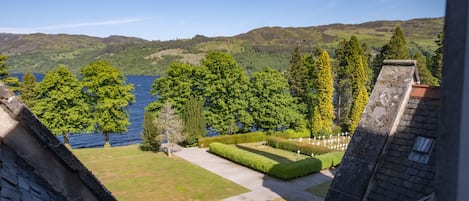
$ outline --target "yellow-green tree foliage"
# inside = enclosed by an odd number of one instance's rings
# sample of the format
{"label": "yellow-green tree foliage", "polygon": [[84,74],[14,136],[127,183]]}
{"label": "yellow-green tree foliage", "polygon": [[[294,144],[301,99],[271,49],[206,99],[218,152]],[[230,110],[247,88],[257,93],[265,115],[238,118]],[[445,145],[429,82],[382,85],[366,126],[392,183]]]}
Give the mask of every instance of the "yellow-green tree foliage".
{"label": "yellow-green tree foliage", "polygon": [[349,42],[349,48],[354,49],[349,56],[350,61],[349,65],[353,65],[354,71],[351,72],[352,76],[352,98],[353,96],[351,110],[349,114],[349,122],[347,122],[347,130],[352,133],[354,132],[358,124],[359,120],[368,100],[368,93],[366,87],[368,80],[365,69],[363,58],[360,54],[360,47],[357,38],[354,36],[352,36]]}
{"label": "yellow-green tree foliage", "polygon": [[[317,94],[317,104],[320,115],[321,121],[321,126],[322,124],[321,131],[328,133],[332,132],[332,126],[334,117],[333,98],[333,94],[334,88],[333,84],[332,71],[330,63],[329,54],[323,49],[318,60],[316,63],[317,65],[317,84],[316,88]],[[318,126],[313,125],[314,128]],[[312,124],[315,124],[314,120]]]}
{"label": "yellow-green tree foliage", "polygon": [[320,110],[319,112],[319,108],[316,104],[316,106],[314,106],[312,118],[312,123],[311,132],[312,132],[314,136],[320,136],[323,130],[323,121],[321,117]]}

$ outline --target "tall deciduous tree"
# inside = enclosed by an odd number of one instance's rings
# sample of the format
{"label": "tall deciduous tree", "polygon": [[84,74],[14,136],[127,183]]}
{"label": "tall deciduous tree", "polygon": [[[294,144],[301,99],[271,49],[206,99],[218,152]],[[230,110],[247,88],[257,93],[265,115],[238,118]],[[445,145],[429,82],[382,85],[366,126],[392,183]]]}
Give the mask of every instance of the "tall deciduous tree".
{"label": "tall deciduous tree", "polygon": [[[333,99],[333,94],[334,88],[333,84],[332,71],[330,63],[329,54],[324,49],[321,53],[319,58],[316,63],[317,81],[316,88],[315,90],[317,94],[317,100],[318,112],[320,113],[321,123],[320,121],[321,126],[321,130],[327,133],[331,133],[332,129],[334,116]],[[314,120],[312,124],[315,124]]]}
{"label": "tall deciduous tree", "polygon": [[113,67],[109,63],[102,61],[98,61],[92,63],[85,67],[80,69],[81,74],[83,78],[82,80],[88,99],[91,104],[91,113],[95,123],[95,129],[99,132],[103,133],[105,140],[105,147],[109,147],[109,134],[114,133],[121,133],[127,131],[127,126],[131,124],[128,119],[129,115],[127,109],[128,105],[135,101],[135,97],[132,92],[134,88],[132,84],[126,83],[126,77],[122,72]]}
{"label": "tall deciduous tree", "polygon": [[419,52],[417,52],[414,58],[417,62],[417,67],[420,80],[420,81],[422,84],[426,84],[432,86],[438,86],[439,84],[439,82],[437,78],[435,78],[427,67],[426,58]]}
{"label": "tall deciduous tree", "polygon": [[171,158],[171,152],[172,144],[179,143],[183,141],[185,136],[182,131],[183,131],[183,123],[181,118],[177,115],[175,111],[172,107],[170,102],[166,102],[161,109],[157,116],[157,126],[160,130],[161,134],[159,136],[162,140],[167,142],[167,153]]}
{"label": "tall deciduous tree", "polygon": [[37,92],[38,83],[36,82],[36,78],[33,73],[32,73],[28,71],[24,74],[22,78],[22,82],[19,85],[19,86],[18,90],[20,99],[30,108],[32,108],[37,98]]}
{"label": "tall deciduous tree", "polygon": [[373,69],[374,74],[373,79],[375,81],[382,67],[383,61],[383,60],[388,59],[410,59],[409,53],[404,35],[404,33],[400,27],[401,26],[397,26],[390,40],[387,44],[383,46],[381,51],[380,52],[376,57],[374,62]]}
{"label": "tall deciduous tree", "polygon": [[209,52],[201,62],[201,66],[207,69],[208,73],[206,76],[205,93],[205,112],[208,125],[213,129],[223,134],[231,134],[240,131],[246,133],[253,124],[252,116],[247,111],[250,98],[252,97],[249,87],[248,78],[242,69],[238,67],[232,56],[226,53],[220,52]]}
{"label": "tall deciduous tree", "polygon": [[266,67],[264,70],[254,73],[251,78],[251,88],[253,93],[253,97],[251,103],[251,107],[252,114],[256,127],[268,131],[272,131],[293,125],[299,118],[302,118],[295,107],[294,99],[290,94],[288,84],[286,80],[281,73],[271,68]]}
{"label": "tall deciduous tree", "polygon": [[152,102],[147,106],[146,110],[154,112],[158,111],[165,103],[167,101],[171,102],[173,106],[178,112],[180,114],[184,114],[184,105],[191,96],[202,97],[204,92],[203,85],[206,73],[208,72],[203,67],[195,66],[188,64],[175,62],[171,64],[169,68],[166,71],[165,75],[155,80],[152,86],[151,94],[158,97],[158,101]]}
{"label": "tall deciduous tree", "polygon": [[140,147],[142,150],[147,151],[158,151],[161,144],[160,138],[157,136],[161,134],[161,133],[156,125],[156,117],[150,112],[146,111],[144,114],[143,131],[141,135],[142,139],[142,143]]}
{"label": "tall deciduous tree", "polygon": [[69,133],[92,131],[92,122],[89,113],[90,106],[87,104],[81,85],[72,72],[60,65],[58,68],[47,73],[44,78],[40,83],[37,89],[37,100],[31,110],[41,119],[42,123],[56,135],[63,135],[64,139],[64,144],[69,146],[69,141],[68,137]]}
{"label": "tall deciduous tree", "polygon": [[183,118],[184,120],[184,132],[186,136],[185,139],[185,144],[190,146],[196,144],[199,138],[203,137],[206,133],[206,122],[205,117],[203,113],[203,102],[197,98],[192,96],[186,101],[185,106]]}
{"label": "tall deciduous tree", "polygon": [[443,43],[444,35],[442,32],[438,34],[438,38],[435,42],[437,45],[438,46],[434,53],[434,54],[432,57],[432,66],[431,71],[433,76],[438,79],[438,82],[441,83],[441,75],[443,64]]}
{"label": "tall deciduous tree", "polygon": [[4,55],[0,55],[0,80],[8,86],[9,86],[10,90],[15,91],[15,92],[18,90],[19,82],[18,78],[10,76],[10,74],[8,70],[9,68],[10,67],[6,65],[6,61],[8,58],[8,56]]}

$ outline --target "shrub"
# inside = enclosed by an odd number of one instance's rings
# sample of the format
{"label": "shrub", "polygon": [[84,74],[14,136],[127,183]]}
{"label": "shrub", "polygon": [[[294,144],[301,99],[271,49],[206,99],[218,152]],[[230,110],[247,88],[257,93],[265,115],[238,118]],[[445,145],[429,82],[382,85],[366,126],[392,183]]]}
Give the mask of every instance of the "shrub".
{"label": "shrub", "polygon": [[209,145],[209,150],[210,152],[232,161],[253,169],[284,180],[292,179],[313,173],[318,172],[322,169],[326,169],[339,164],[343,156],[343,152],[332,152],[313,158],[309,158],[294,162],[288,163],[281,163],[265,156],[257,154],[232,146],[216,142]]}
{"label": "shrub", "polygon": [[303,143],[295,141],[290,141],[286,139],[278,137],[273,136],[269,136],[267,139],[267,144],[272,147],[279,149],[295,152],[297,152],[299,149],[301,153],[308,155],[314,154],[315,155],[323,154],[328,153],[333,151],[333,150],[323,146],[320,146]]}
{"label": "shrub", "polygon": [[282,131],[277,131],[272,134],[272,136],[274,136],[287,139],[290,138],[300,138],[300,137],[304,138],[308,138],[310,137],[310,133],[309,130],[305,129],[301,131],[296,131],[291,129],[287,129]]}
{"label": "shrub", "polygon": [[261,132],[255,132],[251,133],[242,134],[230,135],[226,135],[211,137],[199,138],[198,143],[199,147],[206,147],[210,144],[214,142],[218,142],[226,144],[236,144],[241,143],[256,142],[265,141],[266,137],[265,133]]}

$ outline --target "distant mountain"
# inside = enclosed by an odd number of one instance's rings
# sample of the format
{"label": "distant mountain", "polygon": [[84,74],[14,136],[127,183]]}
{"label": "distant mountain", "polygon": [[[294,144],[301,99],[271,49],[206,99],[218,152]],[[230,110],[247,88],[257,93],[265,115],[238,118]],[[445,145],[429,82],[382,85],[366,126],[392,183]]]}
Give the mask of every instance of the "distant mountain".
{"label": "distant mountain", "polygon": [[304,53],[312,52],[315,48],[326,49],[333,56],[339,40],[348,39],[355,34],[361,42],[365,42],[376,53],[389,40],[396,25],[400,25],[405,32],[408,45],[412,52],[421,51],[425,55],[430,55],[436,47],[434,41],[443,29],[444,18],[427,18],[404,21],[376,21],[359,24],[335,24],[297,28],[265,27],[257,29],[232,37],[206,37],[199,34],[191,39],[164,41],[148,41],[134,37],[112,36],[105,38],[92,37],[83,35],[52,34],[16,34],[0,33],[0,53],[9,55],[8,64],[12,67],[11,72],[22,72],[26,71],[41,72],[46,72],[60,65],[64,65],[75,71],[95,60],[107,60],[114,66],[122,70],[127,74],[142,75],[161,75],[171,62],[178,61],[198,64],[200,59],[204,57],[206,52],[217,50],[229,52],[234,56],[240,66],[244,67],[250,72],[269,66],[283,71],[288,65],[293,47],[298,43]]}

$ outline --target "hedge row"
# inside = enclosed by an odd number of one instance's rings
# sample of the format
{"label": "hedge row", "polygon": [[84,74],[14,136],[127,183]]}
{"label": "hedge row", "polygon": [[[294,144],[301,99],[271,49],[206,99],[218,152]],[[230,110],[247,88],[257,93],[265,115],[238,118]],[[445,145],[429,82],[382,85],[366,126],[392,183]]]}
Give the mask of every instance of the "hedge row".
{"label": "hedge row", "polygon": [[307,175],[313,173],[318,172],[322,169],[326,169],[339,164],[343,156],[343,152],[333,152],[318,156],[313,158],[309,158],[294,162],[288,163],[279,163],[279,162],[262,155],[257,154],[232,146],[216,142],[210,144],[209,151],[220,156],[245,166],[270,175],[282,179],[287,180]]}
{"label": "hedge row", "polygon": [[300,131],[296,131],[291,129],[287,129],[285,130],[273,132],[271,136],[274,136],[283,138],[287,139],[292,138],[308,138],[310,137],[310,133],[308,130]]}
{"label": "hedge row", "polygon": [[212,143],[215,142],[219,142],[225,144],[236,144],[241,143],[256,142],[265,141],[267,137],[265,133],[261,132],[254,132],[252,133],[243,134],[229,135],[224,135],[212,137],[200,138],[198,141],[198,146],[201,147],[206,147]]}
{"label": "hedge row", "polygon": [[278,137],[273,136],[269,136],[267,139],[267,144],[272,147],[279,149],[296,152],[297,152],[299,149],[302,154],[310,155],[312,154],[316,155],[323,154],[335,151],[333,150],[323,146],[311,145],[312,144],[303,143],[296,141],[290,141],[286,139]]}

